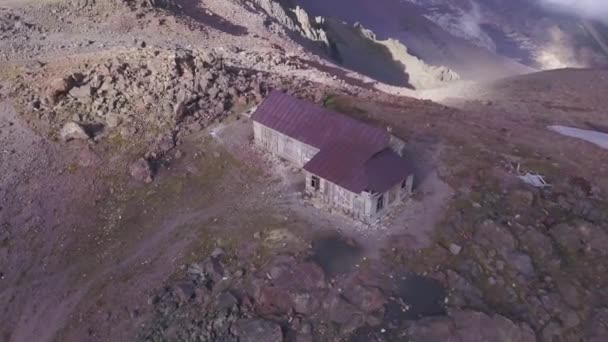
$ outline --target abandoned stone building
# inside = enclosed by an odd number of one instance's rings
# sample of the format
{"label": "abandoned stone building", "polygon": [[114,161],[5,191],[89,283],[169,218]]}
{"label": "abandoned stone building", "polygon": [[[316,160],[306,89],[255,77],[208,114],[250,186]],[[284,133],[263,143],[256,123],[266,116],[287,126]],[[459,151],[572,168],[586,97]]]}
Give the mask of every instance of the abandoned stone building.
{"label": "abandoned stone building", "polygon": [[373,222],[385,214],[396,204],[411,193],[413,182],[413,173],[411,165],[402,156],[404,143],[385,129],[381,129],[309,102],[298,99],[275,90],[259,106],[253,115],[254,140],[257,145],[303,169],[306,175],[305,190],[315,200],[333,208],[339,209],[356,218],[368,222]]}

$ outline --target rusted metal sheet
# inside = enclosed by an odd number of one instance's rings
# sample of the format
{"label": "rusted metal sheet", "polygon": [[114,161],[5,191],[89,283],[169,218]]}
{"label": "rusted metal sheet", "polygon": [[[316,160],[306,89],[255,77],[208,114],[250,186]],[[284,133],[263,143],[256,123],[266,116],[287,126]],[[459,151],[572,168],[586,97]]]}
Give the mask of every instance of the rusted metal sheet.
{"label": "rusted metal sheet", "polygon": [[387,191],[395,185],[403,181],[410,175],[414,173],[412,165],[405,159],[390,149],[387,148],[377,153],[368,160],[365,165],[365,171],[368,182],[367,190],[379,193],[383,193]]}
{"label": "rusted metal sheet", "polygon": [[313,103],[301,100],[278,91],[274,91],[260,104],[252,117],[255,121],[314,147],[321,149],[336,142],[363,142],[371,148],[377,151],[386,146],[390,136],[386,130],[364,123],[339,113],[334,112]]}
{"label": "rusted metal sheet", "polygon": [[321,150],[310,162],[305,165],[304,169],[344,188],[357,194],[365,191],[377,193],[383,193],[404,180],[413,172],[411,165],[389,148],[385,148],[378,152],[363,149],[358,149],[348,145],[338,144]]}
{"label": "rusted metal sheet", "polygon": [[353,147],[347,144],[335,144],[321,150],[315,157],[304,166],[304,169],[346,189],[355,193],[359,193],[365,189],[367,184],[364,174],[363,166],[372,153],[360,151]]}
{"label": "rusted metal sheet", "polygon": [[254,121],[320,150],[309,162],[304,165],[304,169],[343,188],[355,193],[366,191],[383,193],[413,173],[409,163],[389,148],[390,135],[387,131],[359,121],[344,115],[326,109],[315,104],[300,100],[280,92],[273,92],[262,102],[252,117]]}

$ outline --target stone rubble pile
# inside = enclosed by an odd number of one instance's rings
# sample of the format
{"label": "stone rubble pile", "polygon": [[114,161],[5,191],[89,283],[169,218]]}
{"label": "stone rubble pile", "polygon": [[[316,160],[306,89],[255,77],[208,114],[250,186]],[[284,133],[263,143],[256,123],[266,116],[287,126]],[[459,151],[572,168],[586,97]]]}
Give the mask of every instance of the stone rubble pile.
{"label": "stone rubble pile", "polygon": [[0,8],[0,40],[5,40],[12,39],[18,36],[26,36],[33,33],[41,33],[45,31],[41,28],[29,23],[23,18],[19,15],[12,12],[12,11]]}
{"label": "stone rubble pile", "polygon": [[116,57],[104,63],[92,66],[88,71],[75,73],[50,81],[42,100],[56,111],[74,113],[72,120],[78,122],[98,122],[113,130],[124,125],[120,132],[128,137],[144,126],[148,129],[154,128],[173,127],[184,122],[192,127],[204,127],[212,120],[227,114],[236,106],[244,107],[262,98],[266,91],[263,80],[257,74],[224,66],[222,59],[210,52],[195,52],[187,50],[165,50],[143,49],[141,53],[124,57]]}
{"label": "stone rubble pile", "polygon": [[[392,278],[377,278],[367,271],[357,272],[351,276],[329,277],[320,265],[306,257],[282,254],[275,256],[261,266],[255,266],[248,262],[230,257],[220,249],[216,249],[207,258],[184,267],[182,277],[171,282],[149,298],[148,303],[153,313],[152,318],[143,325],[138,337],[139,341],[162,341],[169,340],[192,341],[263,341],[270,342],[295,341],[299,342],[349,340],[355,336],[361,340],[394,340],[398,337],[412,336],[416,340],[445,340],[454,329],[466,341],[473,340],[479,333],[486,338],[503,335],[504,340],[535,341],[533,333],[527,325],[515,323],[500,315],[490,316],[477,312],[457,310],[449,314],[429,317],[419,321],[394,320],[409,309],[395,291]],[[465,329],[458,325],[460,321],[468,323]]]}

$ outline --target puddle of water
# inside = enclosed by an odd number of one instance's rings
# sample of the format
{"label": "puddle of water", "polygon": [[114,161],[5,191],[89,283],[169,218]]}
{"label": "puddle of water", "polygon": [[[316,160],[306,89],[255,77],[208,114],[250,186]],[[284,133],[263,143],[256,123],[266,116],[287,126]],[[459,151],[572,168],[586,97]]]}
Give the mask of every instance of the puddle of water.
{"label": "puddle of water", "polygon": [[398,324],[402,321],[419,319],[423,317],[442,315],[446,313],[445,301],[446,297],[446,291],[437,280],[417,275],[409,275],[397,281],[396,288],[396,298],[392,299],[387,306],[386,318],[389,323]]}
{"label": "puddle of water", "polygon": [[331,235],[316,240],[312,242],[312,247],[313,253],[312,260],[322,267],[327,276],[331,277],[351,271],[360,260],[363,252],[362,248],[353,241],[344,238],[338,235]]}
{"label": "puddle of water", "polygon": [[588,130],[571,127],[556,125],[548,126],[548,130],[549,129],[565,136],[581,139],[594,144],[605,149],[608,149],[608,134],[599,132],[598,131]]}
{"label": "puddle of water", "polygon": [[400,328],[405,321],[417,320],[425,317],[446,315],[446,310],[445,301],[446,295],[446,291],[437,280],[417,275],[409,275],[396,281],[393,288],[394,293],[387,305],[384,320],[381,326],[373,327],[368,326],[358,329],[350,340],[350,342],[387,341],[403,341],[402,331]]}

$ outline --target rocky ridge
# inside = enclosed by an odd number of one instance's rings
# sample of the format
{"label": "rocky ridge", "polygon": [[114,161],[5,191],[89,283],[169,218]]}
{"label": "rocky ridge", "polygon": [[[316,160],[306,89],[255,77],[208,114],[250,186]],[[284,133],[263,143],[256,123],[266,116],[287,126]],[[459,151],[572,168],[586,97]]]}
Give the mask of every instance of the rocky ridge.
{"label": "rocky ridge", "polygon": [[[27,71],[17,78],[11,92],[17,106],[42,124],[42,132],[63,141],[80,140],[103,141],[120,145],[126,143],[143,147],[143,158],[130,166],[129,173],[136,179],[149,182],[159,160],[183,140],[185,136],[200,131],[214,122],[221,121],[232,113],[239,113],[254,107],[272,89],[278,89],[319,101],[328,88],[322,85],[312,86],[311,82],[299,76],[284,76],[263,71],[279,68],[302,70],[306,68],[298,58],[277,54],[244,53],[240,51],[209,49],[167,49],[148,47],[145,42],[139,40],[137,49],[124,49],[96,57],[82,56],[75,65],[31,63],[22,67]],[[247,68],[231,63],[245,64]],[[53,76],[39,78],[47,74]],[[234,58],[235,52],[240,58]]]}
{"label": "rocky ridge", "polygon": [[113,129],[120,128],[122,135],[128,136],[145,123],[147,130],[180,125],[205,126],[214,119],[227,114],[234,108],[250,106],[261,99],[267,90],[267,84],[279,80],[253,71],[225,66],[222,57],[210,51],[151,49],[142,48],[132,53],[119,53],[113,58],[84,65],[82,71],[68,73],[45,83],[21,90],[30,101],[23,104],[36,111],[38,117],[58,124],[67,119],[79,122],[103,125]]}
{"label": "rocky ridge", "polygon": [[12,12],[4,9],[0,9],[0,40],[12,38],[19,36],[23,36],[34,33],[40,33],[45,31],[41,28],[36,26],[30,23],[19,15]]}
{"label": "rocky ridge", "polygon": [[[394,39],[378,40],[374,32],[357,23],[351,25],[333,18],[316,17],[312,18],[302,7],[291,4],[287,1],[257,0],[251,0],[244,3],[261,8],[268,15],[288,30],[295,32],[304,38],[314,42],[321,43],[325,54],[334,59],[337,63],[375,79],[386,83],[403,86],[408,86],[418,89],[433,88],[460,79],[458,74],[446,67],[429,65],[420,59],[410,54],[404,44]],[[402,81],[396,80],[392,77],[386,76],[387,72],[401,74]],[[367,56],[366,62],[359,62],[357,56]]]}
{"label": "rocky ridge", "polygon": [[379,276],[386,281],[378,281],[376,271],[362,270],[351,276],[329,277],[319,265],[312,261],[307,261],[305,255],[278,255],[259,267],[224,254],[223,250],[217,248],[209,257],[186,266],[181,278],[169,283],[159,292],[151,296],[147,303],[152,307],[153,314],[139,334],[139,341],[160,341],[175,339],[186,341],[267,341],[271,342],[292,341],[300,342],[359,339],[374,340],[393,340],[406,337],[415,341],[439,341],[456,336],[459,341],[471,341],[483,335],[483,340],[494,338],[502,341],[519,340],[526,342],[536,340],[532,331],[526,324],[517,324],[499,315],[489,316],[479,312],[462,310],[451,311],[446,315],[425,318],[418,322],[385,323],[385,315],[396,306],[405,315],[416,308],[403,301],[390,285],[393,281],[387,276]]}

